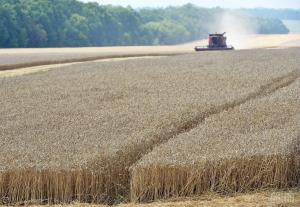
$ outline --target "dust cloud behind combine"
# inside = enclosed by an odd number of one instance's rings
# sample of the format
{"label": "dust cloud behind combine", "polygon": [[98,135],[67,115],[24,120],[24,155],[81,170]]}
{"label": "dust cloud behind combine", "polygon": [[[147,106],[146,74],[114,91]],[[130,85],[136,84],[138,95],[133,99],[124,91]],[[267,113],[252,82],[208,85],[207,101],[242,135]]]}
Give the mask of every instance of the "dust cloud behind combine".
{"label": "dust cloud behind combine", "polygon": [[233,46],[237,49],[245,49],[251,47],[251,44],[249,40],[249,36],[253,36],[253,35],[257,34],[257,29],[255,25],[248,21],[244,18],[241,18],[238,14],[234,14],[229,12],[224,12],[224,13],[216,18],[217,22],[210,28],[211,32],[226,32],[227,40],[227,44]]}
{"label": "dust cloud behind combine", "polygon": [[227,44],[234,46],[235,49],[246,49],[269,48],[279,48],[296,47],[300,47],[300,34],[295,33],[289,34],[258,34],[258,29],[254,22],[250,19],[244,17],[238,13],[228,12],[223,12],[221,15],[217,15],[215,19],[216,19],[215,23],[208,28],[210,33],[215,33],[213,32],[221,33],[226,32],[227,40]]}

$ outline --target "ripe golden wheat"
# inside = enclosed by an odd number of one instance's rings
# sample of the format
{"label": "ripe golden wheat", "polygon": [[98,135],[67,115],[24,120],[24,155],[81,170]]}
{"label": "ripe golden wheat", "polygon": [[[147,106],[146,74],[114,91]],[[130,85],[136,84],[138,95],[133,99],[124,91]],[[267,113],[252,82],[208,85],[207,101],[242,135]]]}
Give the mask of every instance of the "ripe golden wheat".
{"label": "ripe golden wheat", "polygon": [[112,202],[117,198],[129,195],[130,181],[129,168],[157,145],[167,141],[172,138],[195,127],[208,117],[246,102],[261,95],[270,93],[293,82],[298,75],[300,61],[298,48],[287,50],[265,50],[230,52],[226,53],[218,52],[150,59],[141,59],[116,62],[88,63],[74,65],[51,71],[11,78],[0,78],[0,148],[0,198],[2,203],[12,203],[28,201],[34,201],[42,203],[66,203],[75,200],[82,202]]}
{"label": "ripe golden wheat", "polygon": [[244,104],[207,118],[202,124],[189,132],[180,135],[155,149],[150,153],[142,158],[132,169],[132,181],[131,191],[132,199],[142,201],[181,196],[198,195],[208,191],[212,191],[224,193],[243,192],[263,188],[284,188],[299,187],[300,181],[300,77],[289,86],[282,88],[270,95],[251,100]]}

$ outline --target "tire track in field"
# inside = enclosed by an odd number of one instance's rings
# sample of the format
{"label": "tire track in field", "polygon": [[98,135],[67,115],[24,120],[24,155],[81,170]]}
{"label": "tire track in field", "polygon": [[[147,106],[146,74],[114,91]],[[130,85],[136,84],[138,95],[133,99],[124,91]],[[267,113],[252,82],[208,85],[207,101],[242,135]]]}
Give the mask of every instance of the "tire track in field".
{"label": "tire track in field", "polygon": [[131,165],[133,165],[144,156],[152,151],[156,147],[161,145],[165,143],[169,140],[183,133],[187,133],[197,127],[202,123],[208,118],[212,116],[234,108],[246,103],[249,101],[263,97],[273,93],[282,88],[289,86],[299,78],[300,78],[300,70],[295,70],[289,73],[288,74],[275,79],[269,83],[263,85],[257,90],[249,94],[242,98],[219,106],[211,109],[205,112],[200,114],[193,119],[188,121],[184,123],[174,131],[168,133],[160,137],[159,133],[149,146],[146,150],[142,150],[143,153],[137,156],[136,162]]}
{"label": "tire track in field", "polygon": [[[114,155],[106,159],[100,159],[96,158],[87,164],[87,168],[92,168],[95,166],[101,170],[101,176],[108,180],[105,184],[105,202],[112,204],[118,203],[118,198],[130,199],[131,173],[131,167],[133,166],[144,156],[151,152],[154,148],[163,144],[175,137],[179,135],[190,131],[204,122],[207,118],[243,104],[251,100],[265,96],[274,92],[293,83],[296,79],[300,77],[300,70],[296,70],[292,72],[271,81],[245,96],[236,100],[214,107],[207,111],[202,113],[202,112],[195,116],[196,117],[179,125],[170,131],[170,125],[162,127],[162,129],[156,134],[154,134],[152,139],[138,143],[131,143],[133,144],[128,150],[120,151]],[[108,166],[115,166],[112,168],[106,166]]]}
{"label": "tire track in field", "polygon": [[[166,132],[169,129],[167,125],[159,132],[155,135],[154,135],[152,140],[145,142],[137,144],[129,150],[121,153],[110,159],[109,162],[110,164],[114,163],[115,169],[115,174],[118,174],[117,179],[114,180],[115,184],[112,188],[117,195],[121,195],[128,199],[130,193],[131,179],[131,167],[135,165],[142,157],[150,153],[154,148],[163,144],[167,142],[171,139],[183,133],[186,133],[197,127],[202,123],[208,118],[212,116],[223,112],[228,110],[239,106],[247,102],[273,93],[280,89],[288,86],[292,84],[296,79],[300,78],[300,70],[297,70],[275,79],[264,85],[263,85],[253,92],[239,99],[233,101],[213,108],[203,113],[199,113],[195,118],[185,122],[173,130]],[[127,160],[128,156],[132,159]],[[95,165],[92,161],[91,166]],[[116,199],[113,196],[112,200]],[[111,171],[107,172],[111,174]]]}
{"label": "tire track in field", "polygon": [[[199,113],[195,118],[185,122],[180,125],[171,131],[166,131],[170,128],[167,126],[161,129],[151,140],[142,143],[138,143],[130,148],[130,150],[121,152],[117,155],[109,160],[109,164],[113,164],[116,172],[113,172],[118,176],[114,176],[115,180],[114,186],[111,188],[115,191],[116,196],[113,196],[109,199],[114,200],[118,196],[121,195],[125,198],[129,198],[131,182],[131,167],[135,165],[140,159],[151,152],[154,148],[163,144],[167,142],[171,139],[183,133],[186,133],[197,127],[202,123],[208,118],[212,116],[223,112],[228,110],[239,106],[247,102],[273,93],[281,88],[287,87],[293,83],[296,79],[300,77],[300,70],[296,70],[278,78],[274,79],[267,84],[263,85],[253,92],[237,100],[214,107],[207,111],[203,113]],[[105,167],[105,162],[97,160],[93,160],[95,161],[90,163],[90,166],[97,166],[97,162],[100,166],[103,162]],[[109,170],[106,174],[112,173]]]}
{"label": "tire track in field", "polygon": [[[183,133],[188,132],[201,124],[206,119],[214,115],[238,106],[245,103],[250,100],[265,96],[274,92],[293,83],[296,79],[300,77],[300,70],[296,70],[292,72],[271,81],[245,96],[234,101],[229,102],[213,108],[203,113],[198,113],[196,117],[179,125],[172,131],[169,126],[165,126],[161,131],[154,135],[152,140],[147,142],[138,143],[129,150],[123,151],[119,153],[107,160],[95,160],[95,163],[87,163],[89,164],[86,169],[81,169],[64,172],[58,175],[65,176],[67,178],[74,179],[76,182],[81,179],[86,179],[86,185],[91,184],[93,179],[89,180],[94,174],[92,173],[98,172],[97,176],[103,178],[103,193],[101,188],[98,195],[100,195],[99,200],[112,204],[116,203],[123,199],[129,199],[131,178],[130,173],[130,166],[134,165],[139,160],[148,153],[152,151],[154,148]],[[27,171],[22,170],[13,173],[20,180],[28,178],[25,176],[40,176],[44,173],[50,176],[46,179],[52,179],[53,176],[57,176],[57,172],[37,172],[31,169]],[[86,191],[80,191],[83,195],[82,202],[89,202],[90,200],[88,194],[91,189],[87,187]],[[7,182],[10,178],[10,172],[8,172],[2,176],[4,181]],[[96,166],[93,171],[89,171],[89,166]],[[113,168],[105,168],[105,166],[113,166]],[[76,188],[72,186],[67,189],[73,189]],[[2,187],[2,189],[9,189],[9,187]],[[50,204],[52,198],[48,198]],[[5,184],[4,186],[9,186],[9,184]],[[84,198],[85,194],[86,193],[87,198]],[[65,199],[63,195],[61,199]],[[56,202],[62,201],[58,199]],[[166,132],[168,128],[170,131]]]}

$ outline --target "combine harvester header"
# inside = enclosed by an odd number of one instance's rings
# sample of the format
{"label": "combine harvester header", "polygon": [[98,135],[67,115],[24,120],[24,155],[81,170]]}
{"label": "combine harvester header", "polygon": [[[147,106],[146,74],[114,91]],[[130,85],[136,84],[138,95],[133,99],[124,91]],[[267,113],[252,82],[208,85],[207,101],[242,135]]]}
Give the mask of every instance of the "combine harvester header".
{"label": "combine harvester header", "polygon": [[195,47],[195,51],[206,51],[223,50],[234,50],[234,47],[232,46],[228,46],[226,42],[227,41],[227,37],[225,37],[226,32],[225,34],[225,32],[221,34],[217,33],[213,34],[209,34],[208,42],[209,42],[208,46],[197,46]]}

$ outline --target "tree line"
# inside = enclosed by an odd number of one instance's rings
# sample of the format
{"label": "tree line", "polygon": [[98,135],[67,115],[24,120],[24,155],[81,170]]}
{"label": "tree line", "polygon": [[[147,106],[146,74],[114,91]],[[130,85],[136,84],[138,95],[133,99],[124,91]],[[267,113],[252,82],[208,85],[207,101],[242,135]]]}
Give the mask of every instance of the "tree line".
{"label": "tree line", "polygon": [[[189,4],[179,7],[174,7],[151,9],[142,9],[136,10],[130,7],[108,6],[101,6],[96,3],[85,3],[75,0],[0,0],[0,47],[4,48],[19,47],[62,47],[97,46],[132,45],[147,45],[174,44],[206,38],[211,29],[211,24],[216,21],[216,17],[225,11],[220,8],[202,8]],[[258,17],[247,17],[246,14],[244,18],[254,19],[259,33],[288,33],[288,29],[284,25],[279,19],[270,19]]]}

